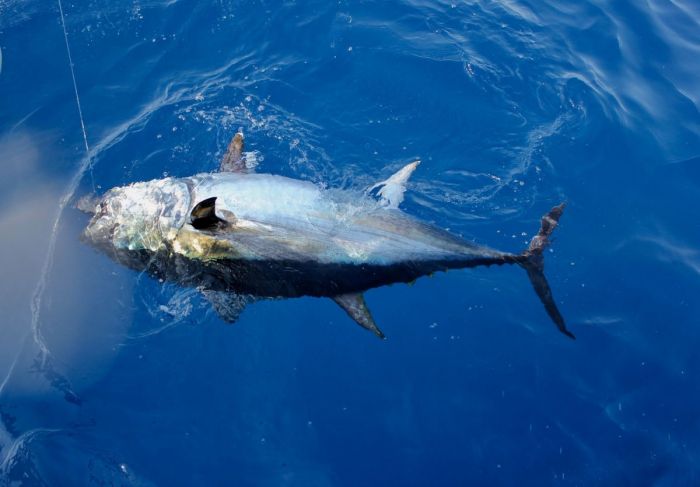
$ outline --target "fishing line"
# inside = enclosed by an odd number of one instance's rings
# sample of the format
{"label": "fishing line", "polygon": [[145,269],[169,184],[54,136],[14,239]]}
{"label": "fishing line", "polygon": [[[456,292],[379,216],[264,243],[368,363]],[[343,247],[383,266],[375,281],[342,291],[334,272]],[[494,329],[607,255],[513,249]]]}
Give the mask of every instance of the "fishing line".
{"label": "fishing line", "polygon": [[31,329],[35,343],[39,348],[41,366],[46,373],[51,366],[45,362],[51,356],[40,329],[41,306],[49,275],[53,265],[53,260],[59,227],[64,210],[68,203],[73,197],[86,170],[91,167],[90,151],[79,94],[65,20],[64,12],[61,0],[57,0],[68,60],[81,128],[85,150],[86,153],[76,172],[70,181],[65,193],[60,199],[56,214],[53,222],[46,255],[39,280],[34,290],[30,304],[31,312]]}
{"label": "fishing line", "polygon": [[74,68],[74,64],[72,58],[65,21],[65,18],[61,0],[57,0],[60,14],[62,27],[68,59],[77,106],[86,154],[89,160],[89,148],[84,120],[80,100]]}

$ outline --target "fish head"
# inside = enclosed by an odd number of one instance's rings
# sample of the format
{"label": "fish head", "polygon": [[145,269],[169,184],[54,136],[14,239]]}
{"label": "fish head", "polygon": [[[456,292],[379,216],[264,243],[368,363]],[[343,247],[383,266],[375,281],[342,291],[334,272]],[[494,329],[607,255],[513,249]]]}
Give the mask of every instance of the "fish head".
{"label": "fish head", "polygon": [[189,189],[183,181],[173,178],[167,178],[146,182],[141,182],[111,189],[95,204],[93,216],[83,234],[83,239],[98,248],[110,248],[120,250],[143,250],[155,252],[164,248],[174,239],[178,231],[187,220],[190,197]]}

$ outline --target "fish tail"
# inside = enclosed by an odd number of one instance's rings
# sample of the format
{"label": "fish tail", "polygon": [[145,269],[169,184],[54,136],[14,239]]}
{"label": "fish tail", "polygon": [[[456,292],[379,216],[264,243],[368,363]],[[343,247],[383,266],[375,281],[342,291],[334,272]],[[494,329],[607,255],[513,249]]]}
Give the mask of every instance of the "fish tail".
{"label": "fish tail", "polygon": [[544,274],[544,250],[550,243],[549,237],[556,227],[565,207],[564,203],[554,207],[546,214],[542,218],[539,232],[532,239],[527,249],[518,256],[517,263],[526,270],[531,283],[536,293],[542,302],[548,314],[560,331],[570,338],[575,339],[574,335],[566,327],[565,322],[554,301],[550,287]]}

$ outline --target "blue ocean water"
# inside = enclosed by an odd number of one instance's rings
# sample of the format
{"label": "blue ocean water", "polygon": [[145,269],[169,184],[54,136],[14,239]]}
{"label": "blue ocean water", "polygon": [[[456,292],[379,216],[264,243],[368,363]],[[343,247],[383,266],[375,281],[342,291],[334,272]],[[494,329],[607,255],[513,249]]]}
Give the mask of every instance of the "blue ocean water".
{"label": "blue ocean water", "polygon": [[[700,485],[700,321],[700,229],[697,206],[700,175],[700,4],[692,0],[560,0],[333,2],[202,0],[64,1],[65,34],[58,3],[32,0],[0,0],[0,420],[0,476],[7,485],[632,485]],[[507,267],[458,271],[367,292],[366,299],[388,340],[382,342],[358,327],[331,301],[311,298],[260,302],[248,308],[234,326],[224,325],[197,293],[120,267],[78,240],[88,218],[73,208],[77,197],[137,181],[215,170],[232,134],[241,129],[259,164],[257,170],[308,180],[327,187],[364,188],[418,157],[423,161],[412,179],[402,208],[413,215],[489,246],[510,251],[523,250],[546,209],[564,200],[568,205],[545,264],[554,295],[577,340],[566,339],[552,326],[521,269]],[[88,146],[86,153],[65,39],[69,45]]]}

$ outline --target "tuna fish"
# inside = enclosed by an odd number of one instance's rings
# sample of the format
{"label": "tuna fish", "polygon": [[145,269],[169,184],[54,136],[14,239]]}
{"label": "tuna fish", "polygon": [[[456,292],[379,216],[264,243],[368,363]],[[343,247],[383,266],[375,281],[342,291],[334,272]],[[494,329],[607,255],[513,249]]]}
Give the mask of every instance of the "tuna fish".
{"label": "tuna fish", "polygon": [[574,339],[556,305],[544,274],[543,252],[565,206],[556,206],[542,218],[539,232],[523,252],[516,254],[480,246],[414,218],[399,209],[408,179],[420,162],[415,161],[364,193],[345,190],[323,189],[312,183],[271,174],[257,174],[247,167],[243,151],[243,136],[239,132],[232,140],[217,172],[182,178],[171,177],[114,188],[98,199],[79,205],[94,215],[83,234],[83,239],[121,264],[155,277],[199,289],[225,322],[234,322],[247,304],[259,299],[309,296],[331,298],[361,326],[384,339],[365,302],[363,293],[369,289],[394,283],[409,283],[420,277],[440,271],[493,265],[516,264],[525,270],[547,313],[562,333]]}

